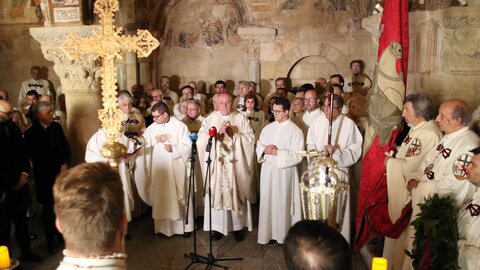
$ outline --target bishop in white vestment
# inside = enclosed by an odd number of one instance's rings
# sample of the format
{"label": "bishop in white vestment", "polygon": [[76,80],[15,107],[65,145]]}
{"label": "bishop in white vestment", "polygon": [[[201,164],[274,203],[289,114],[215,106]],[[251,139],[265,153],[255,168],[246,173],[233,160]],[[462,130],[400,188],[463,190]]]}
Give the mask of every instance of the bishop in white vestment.
{"label": "bishop in white vestment", "polygon": [[190,134],[185,124],[173,117],[169,117],[167,104],[160,102],[152,106],[152,116],[155,122],[150,125],[145,131],[143,135],[144,145],[143,149],[139,151],[139,158],[137,159],[136,180],[137,188],[140,196],[146,203],[152,206],[152,216],[154,220],[155,229],[155,233],[161,233],[167,236],[171,236],[175,234],[182,234],[193,231],[193,215],[192,206],[189,204],[189,209],[188,224],[185,224],[187,188],[188,184],[187,179],[187,164],[191,148],[191,143],[189,139]]}
{"label": "bishop in white vestment", "polygon": [[295,153],[304,149],[304,136],[302,130],[293,123],[289,118],[289,114],[290,104],[288,99],[280,98],[273,104],[273,111],[276,121],[269,124],[263,129],[256,147],[256,153],[258,158],[258,162],[262,164],[260,179],[260,205],[258,235],[258,243],[263,244],[268,244],[270,240],[275,240],[279,243],[283,243],[289,228],[302,219],[300,194],[299,175],[297,166],[303,159]]}
{"label": "bishop in white vestment", "polygon": [[[325,108],[324,114],[318,117],[315,121],[309,128],[306,141],[307,150],[327,151],[337,163],[339,169],[343,172],[338,178],[348,182],[349,173],[348,168],[357,162],[362,153],[362,146],[363,138],[355,123],[350,119],[341,113],[343,106],[343,100],[339,95],[334,95],[334,104],[333,111],[330,113],[330,104],[328,98],[325,102],[324,108]],[[348,196],[347,203],[341,233],[349,243],[350,241],[350,196]],[[332,113],[332,128],[331,145],[328,144],[328,134],[329,122],[328,117]]]}
{"label": "bishop in white vestment", "polygon": [[214,126],[218,132],[211,150],[211,157],[212,161],[210,170],[211,176],[211,193],[212,201],[210,205],[209,195],[205,195],[205,207],[204,230],[210,230],[208,214],[212,209],[212,230],[225,235],[230,231],[235,231],[235,238],[239,241],[244,240],[239,232],[245,227],[252,230],[252,223],[250,203],[251,199],[251,183],[252,179],[255,136],[248,120],[242,115],[236,112],[232,112],[232,97],[227,93],[220,93],[217,100],[218,111],[211,113],[203,122],[198,135],[198,151],[203,177],[207,170],[206,162],[208,154],[205,150],[209,140],[209,129]]}

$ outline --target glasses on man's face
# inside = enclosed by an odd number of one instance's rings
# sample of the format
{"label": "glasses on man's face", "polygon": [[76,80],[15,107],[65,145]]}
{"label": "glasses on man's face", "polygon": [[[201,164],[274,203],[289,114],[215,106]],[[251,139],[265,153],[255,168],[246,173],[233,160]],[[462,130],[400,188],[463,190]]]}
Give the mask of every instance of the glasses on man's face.
{"label": "glasses on man's face", "polygon": [[12,117],[16,114],[15,113],[14,111],[6,112],[0,111],[0,113],[2,113],[8,116],[8,117]]}
{"label": "glasses on man's face", "polygon": [[305,103],[313,103],[317,102],[317,98],[304,98],[303,101]]}
{"label": "glasses on man's face", "polygon": [[155,120],[162,116],[165,112],[163,113],[161,113],[155,116],[156,115],[151,114],[153,119]]}
{"label": "glasses on man's face", "polygon": [[270,111],[274,114],[279,114],[285,112],[282,110],[272,110]]}

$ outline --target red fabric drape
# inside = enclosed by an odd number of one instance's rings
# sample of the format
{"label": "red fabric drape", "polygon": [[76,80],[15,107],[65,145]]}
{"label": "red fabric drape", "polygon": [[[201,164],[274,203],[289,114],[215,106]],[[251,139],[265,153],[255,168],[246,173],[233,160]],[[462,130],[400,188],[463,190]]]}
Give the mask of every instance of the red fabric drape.
{"label": "red fabric drape", "polygon": [[[386,156],[385,153],[390,151],[393,147],[398,132],[396,129],[391,135],[389,142],[385,145],[380,145],[378,135],[374,139],[372,146],[368,149],[363,162],[356,217],[356,234],[354,246],[357,251],[369,240],[376,236],[388,236],[392,238],[397,238],[408,225],[411,213],[411,206],[409,205],[402,210],[402,216],[392,225],[388,212],[388,196],[384,160]],[[404,83],[406,86],[408,69],[408,52],[409,48],[408,29],[408,0],[386,0],[380,24],[379,30],[381,34],[379,41],[378,56],[377,62],[384,51],[394,40],[402,45],[402,57],[396,61],[396,67],[398,74],[403,73]]]}

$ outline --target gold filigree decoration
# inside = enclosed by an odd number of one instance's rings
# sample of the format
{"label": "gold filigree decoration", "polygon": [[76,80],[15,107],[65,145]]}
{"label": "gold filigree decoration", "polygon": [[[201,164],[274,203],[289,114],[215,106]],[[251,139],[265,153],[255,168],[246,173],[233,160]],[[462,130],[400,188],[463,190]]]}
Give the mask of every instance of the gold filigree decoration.
{"label": "gold filigree decoration", "polygon": [[91,53],[102,59],[102,99],[103,109],[99,110],[99,118],[104,129],[107,141],[104,147],[109,148],[102,151],[112,166],[118,165],[118,159],[124,154],[125,149],[118,146],[120,138],[120,132],[122,116],[122,112],[117,108],[116,94],[116,70],[114,60],[121,57],[122,52],[136,52],[139,57],[147,57],[153,50],[159,46],[159,41],[151,35],[149,31],[145,30],[138,30],[136,35],[123,35],[124,29],[115,27],[114,16],[119,9],[118,0],[99,0],[95,2],[94,11],[99,15],[101,26],[101,33],[99,34],[94,31],[92,37],[82,39],[76,34],[70,34],[62,46],[63,50],[72,58],[78,60],[82,55]]}

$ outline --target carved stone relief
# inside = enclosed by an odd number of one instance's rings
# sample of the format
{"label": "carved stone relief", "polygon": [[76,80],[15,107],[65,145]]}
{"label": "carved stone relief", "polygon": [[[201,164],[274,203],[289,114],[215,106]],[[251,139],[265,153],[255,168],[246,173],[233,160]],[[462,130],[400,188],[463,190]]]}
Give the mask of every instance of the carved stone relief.
{"label": "carved stone relief", "polygon": [[52,49],[46,49],[44,55],[46,59],[55,62],[54,69],[56,73],[60,78],[62,86],[64,92],[69,93],[95,93],[99,91],[101,68],[101,62],[96,60],[96,57],[93,53],[82,57],[77,61],[71,59],[60,49],[50,48]]}
{"label": "carved stone relief", "polygon": [[93,30],[98,30],[98,26],[73,26],[70,27],[31,28],[30,33],[41,45],[42,52],[47,60],[54,62],[54,70],[61,80],[61,84],[64,92],[68,93],[95,94],[99,91],[100,81],[101,63],[95,60],[96,57],[92,54],[81,57],[78,61],[69,58],[61,48],[60,50],[60,45],[65,41],[69,33],[75,32],[82,38],[91,37]]}
{"label": "carved stone relief", "polygon": [[480,74],[480,48],[478,44],[480,44],[480,18],[477,16],[460,16],[456,17],[444,17],[437,22],[443,27],[444,34],[443,45],[443,70],[448,73],[457,74]]}

